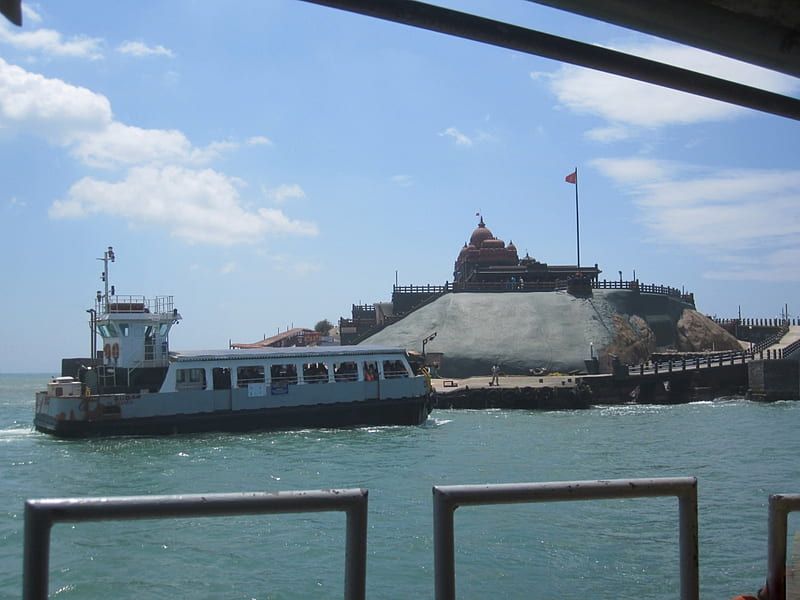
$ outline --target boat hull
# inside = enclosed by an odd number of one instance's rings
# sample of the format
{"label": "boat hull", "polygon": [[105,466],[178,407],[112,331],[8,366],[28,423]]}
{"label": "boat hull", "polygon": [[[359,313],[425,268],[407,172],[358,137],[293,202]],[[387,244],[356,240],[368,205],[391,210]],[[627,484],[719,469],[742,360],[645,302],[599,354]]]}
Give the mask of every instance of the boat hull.
{"label": "boat hull", "polygon": [[66,438],[126,435],[162,435],[209,432],[239,432],[307,428],[342,428],[362,426],[420,425],[428,418],[432,404],[428,395],[410,398],[370,400],[351,402],[312,404],[299,406],[286,406],[244,410],[221,410],[192,414],[176,414],[141,417],[105,417],[94,419],[70,418],[62,414],[55,416],[43,412],[37,413],[33,423],[38,431]]}

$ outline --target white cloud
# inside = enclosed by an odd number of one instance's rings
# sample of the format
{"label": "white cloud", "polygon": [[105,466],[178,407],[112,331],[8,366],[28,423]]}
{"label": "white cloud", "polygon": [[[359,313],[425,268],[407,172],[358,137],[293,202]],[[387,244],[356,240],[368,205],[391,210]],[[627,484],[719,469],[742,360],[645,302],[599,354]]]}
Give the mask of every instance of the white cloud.
{"label": "white cloud", "polygon": [[[676,124],[684,124],[729,119],[746,113],[746,109],[722,102],[576,66],[565,65],[549,77],[550,86],[562,104],[577,113],[598,115],[612,124],[588,133],[589,137],[598,141],[614,141],[635,133],[637,128],[651,129]],[[697,49],[663,42],[618,49],[624,52],[653,60],[784,94],[790,93],[798,88],[798,80],[794,78]],[[533,80],[542,80],[542,73],[531,73]]]}
{"label": "white cloud", "polygon": [[223,275],[227,275],[233,273],[237,271],[239,267],[238,263],[234,261],[226,263],[219,271],[219,274]]}
{"label": "white cloud", "polygon": [[26,2],[22,6],[23,19],[25,24],[36,23],[42,22],[42,17],[30,4]]}
{"label": "white cloud", "polygon": [[72,153],[85,164],[97,167],[109,167],[121,164],[137,164],[164,161],[189,161],[193,152],[190,141],[180,132],[175,130],[149,130],[126,125],[116,122],[110,122],[102,130],[95,132],[82,132],[74,145]]}
{"label": "white cloud", "polygon": [[438,134],[440,136],[447,136],[452,137],[457,145],[469,147],[473,145],[473,140],[459,131],[459,130],[454,127],[450,127],[443,131]]}
{"label": "white cloud", "polygon": [[15,212],[25,208],[28,204],[24,201],[22,201],[15,197],[12,197],[7,204],[7,208]]}
{"label": "white cloud", "polygon": [[250,145],[272,145],[272,141],[263,136],[253,136],[246,141]]}
{"label": "white cloud", "polygon": [[635,158],[595,160],[592,164],[627,192],[640,212],[639,219],[653,241],[684,248],[700,253],[722,266],[712,274],[714,278],[769,280],[789,279],[800,280],[800,270],[793,268],[787,271],[788,258],[798,255],[797,240],[800,235],[800,170],[714,169],[691,166],[679,163]]}
{"label": "white cloud", "polygon": [[409,187],[414,184],[414,180],[412,176],[408,175],[399,174],[391,177],[391,182],[401,187]]}
{"label": "white cloud", "polygon": [[6,43],[18,49],[26,51],[39,52],[53,56],[81,58],[96,60],[102,58],[102,40],[98,38],[91,38],[80,36],[75,36],[65,40],[59,32],[49,29],[23,30],[13,30],[3,18],[0,22],[0,43]]}
{"label": "white cloud", "polygon": [[268,256],[274,268],[279,271],[287,274],[294,279],[300,279],[310,274],[322,271],[322,265],[306,261],[298,260],[288,255],[281,254]]}
{"label": "white cloud", "polygon": [[111,167],[169,161],[191,164],[205,164],[222,153],[239,145],[228,141],[214,142],[204,148],[194,147],[184,134],[176,130],[144,129],[114,121],[110,103],[106,97],[81,87],[72,85],[58,79],[46,78],[0,60],[0,126],[37,134],[54,144],[67,147],[73,155],[85,164],[94,167]]}
{"label": "white cloud", "polygon": [[160,55],[162,56],[173,57],[173,52],[161,45],[149,46],[142,42],[136,41],[125,41],[117,49],[118,52],[137,57],[142,57]]}
{"label": "white cloud", "polygon": [[[208,163],[222,153],[241,146],[233,141],[218,141],[198,148],[179,130],[145,129],[115,121],[108,98],[91,90],[29,72],[0,59],[0,128],[8,132],[38,135],[50,143],[64,148],[82,164],[96,168],[123,168],[128,170],[118,182],[103,181],[94,177],[85,177],[71,187],[66,198],[54,202],[49,211],[51,218],[78,218],[93,215],[123,218],[133,227],[161,227],[187,242],[226,245],[258,242],[270,235],[317,235],[317,224],[291,219],[280,210],[263,208],[251,209],[239,196],[240,180],[210,169],[192,168]],[[299,184],[281,185],[270,193],[277,203],[306,196]],[[266,144],[267,138],[254,137],[247,144]]]}
{"label": "white cloud", "polygon": [[296,184],[283,184],[271,189],[264,188],[262,192],[276,204],[282,204],[291,199],[302,199],[306,198],[306,194],[300,185]]}
{"label": "white cloud", "polygon": [[317,235],[317,226],[313,223],[292,220],[280,211],[272,209],[247,210],[240,199],[235,180],[211,169],[196,170],[175,166],[161,167],[133,167],[122,182],[112,183],[86,177],[72,186],[67,199],[54,202],[49,212],[52,218],[78,218],[93,215],[102,215],[124,218],[134,227],[154,226],[167,228],[172,235],[189,242],[225,245],[256,243],[269,234]]}
{"label": "white cloud", "polygon": [[85,88],[71,85],[57,79],[50,79],[7,63],[0,57],[0,123],[5,129],[14,128],[35,133],[58,145],[66,145],[85,134],[99,132],[111,122],[111,106],[106,98]]}

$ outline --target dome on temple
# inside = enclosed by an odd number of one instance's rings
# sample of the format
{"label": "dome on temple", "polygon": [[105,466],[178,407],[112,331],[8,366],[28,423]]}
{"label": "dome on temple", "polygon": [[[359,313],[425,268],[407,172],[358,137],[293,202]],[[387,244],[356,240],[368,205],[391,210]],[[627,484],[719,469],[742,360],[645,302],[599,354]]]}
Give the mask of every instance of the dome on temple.
{"label": "dome on temple", "polygon": [[477,228],[473,232],[470,239],[470,244],[476,247],[476,248],[480,248],[483,242],[488,239],[492,239],[495,237],[490,230],[486,226],[481,216],[481,218]]}

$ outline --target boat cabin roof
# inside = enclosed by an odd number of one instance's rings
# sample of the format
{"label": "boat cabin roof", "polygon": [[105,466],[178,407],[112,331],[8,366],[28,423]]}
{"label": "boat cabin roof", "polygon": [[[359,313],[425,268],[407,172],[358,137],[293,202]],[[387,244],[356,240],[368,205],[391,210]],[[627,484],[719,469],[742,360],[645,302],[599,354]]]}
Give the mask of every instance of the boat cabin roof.
{"label": "boat cabin roof", "polygon": [[317,362],[326,358],[353,358],[381,355],[400,355],[405,356],[406,352],[404,348],[387,346],[326,346],[232,349],[188,351],[170,351],[171,362],[212,361],[272,360],[279,359],[288,359],[293,360],[306,358],[313,362]]}

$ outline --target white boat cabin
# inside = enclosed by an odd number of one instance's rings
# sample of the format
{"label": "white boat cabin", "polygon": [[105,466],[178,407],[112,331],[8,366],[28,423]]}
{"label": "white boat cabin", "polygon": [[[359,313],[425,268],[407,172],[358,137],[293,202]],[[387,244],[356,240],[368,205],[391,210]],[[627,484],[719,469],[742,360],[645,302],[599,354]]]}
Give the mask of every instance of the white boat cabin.
{"label": "white boat cabin", "polygon": [[413,373],[403,349],[390,347],[362,346],[328,346],[324,347],[298,347],[188,352],[170,352],[170,367],[159,391],[168,392],[195,390],[248,389],[271,388],[359,381],[366,382],[413,377]]}

